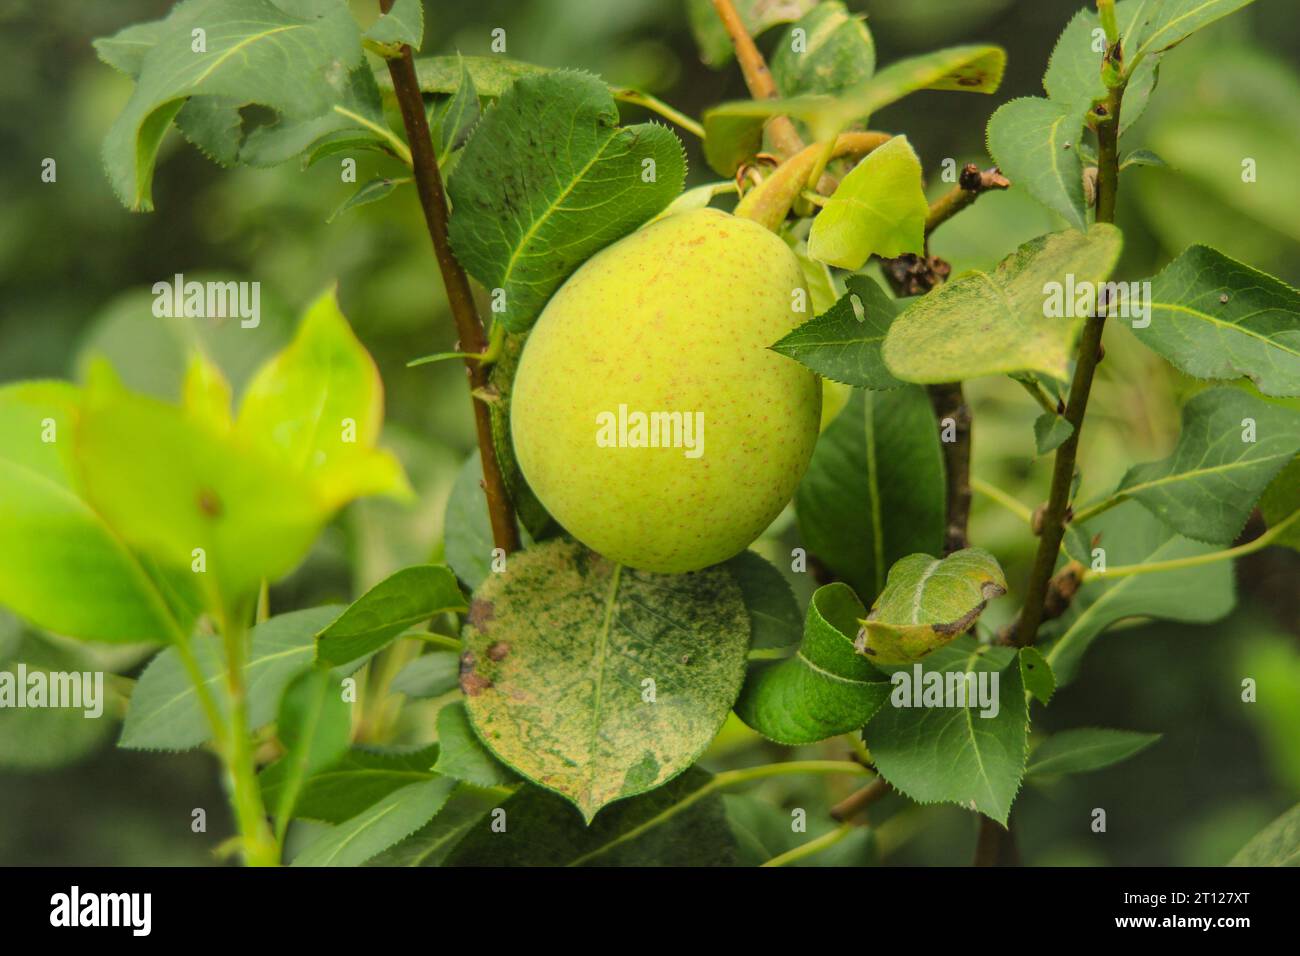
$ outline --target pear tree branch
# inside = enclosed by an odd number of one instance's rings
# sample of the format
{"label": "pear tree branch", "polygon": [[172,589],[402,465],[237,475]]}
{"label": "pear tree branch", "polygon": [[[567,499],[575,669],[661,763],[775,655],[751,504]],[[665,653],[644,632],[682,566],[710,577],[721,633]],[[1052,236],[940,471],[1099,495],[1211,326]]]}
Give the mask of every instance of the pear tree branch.
{"label": "pear tree branch", "polygon": [[[778,99],[780,94],[764,58],[751,37],[732,0],[712,0],[714,8],[731,40],[749,92],[754,99]],[[793,155],[801,150],[804,144],[791,120],[784,116],[775,116],[767,123],[767,131],[775,148],[784,158]]]}

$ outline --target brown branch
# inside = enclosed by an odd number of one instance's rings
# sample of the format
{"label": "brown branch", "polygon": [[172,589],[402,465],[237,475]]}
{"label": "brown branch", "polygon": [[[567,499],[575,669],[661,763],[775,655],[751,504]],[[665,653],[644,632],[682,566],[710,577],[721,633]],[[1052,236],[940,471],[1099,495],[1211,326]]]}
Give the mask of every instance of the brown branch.
{"label": "brown branch", "polygon": [[855,817],[891,791],[890,785],[881,777],[877,777],[872,782],[855,792],[832,807],[830,811],[831,817],[838,822],[845,822]]}
{"label": "brown branch", "polygon": [[[1101,357],[1106,305],[1100,302],[1096,315],[1088,318],[1079,342],[1075,373],[1071,383],[1064,416],[1072,427],[1071,434],[1056,451],[1049,499],[1043,513],[1041,536],[1015,637],[1017,646],[1032,646],[1045,615],[1048,593],[1070,509],[1069,499],[1072,487],[1080,433],[1096,369]],[[1110,89],[1106,102],[1095,108],[1098,147],[1097,222],[1113,222],[1118,178],[1118,136],[1123,87]]]}
{"label": "brown branch", "polygon": [[[458,349],[468,353],[483,353],[487,348],[487,341],[473,298],[467,275],[454,256],[448,237],[448,208],[415,69],[410,45],[402,45],[401,56],[387,61],[411,152],[415,183],[459,338]],[[490,408],[473,394],[488,387],[488,365],[473,358],[466,358],[465,363],[470,389],[483,474],[483,482],[495,545],[508,553],[519,550],[520,542],[515,516],[493,442]],[[381,10],[387,14],[394,0],[380,0]]]}
{"label": "brown branch", "polygon": [[963,168],[957,185],[930,205],[925,225],[926,238],[940,225],[975,202],[980,195],[991,190],[1005,190],[1011,186],[1010,180],[1003,176],[997,167],[982,171],[972,162]]}
{"label": "brown branch", "polygon": [[1000,824],[981,814],[979,818],[979,829],[973,865],[977,867],[1008,866],[1020,866],[1021,862],[1014,832],[1009,821],[1005,830]]}
{"label": "brown branch", "polygon": [[[751,37],[732,0],[712,0],[714,8],[731,40],[749,92],[754,99],[778,99],[780,94],[764,58]],[[774,116],[766,125],[773,147],[784,157],[792,156],[803,148],[804,144],[791,120],[784,116]]]}
{"label": "brown branch", "polygon": [[959,382],[928,386],[927,391],[942,433],[945,419],[952,419],[954,426],[954,442],[941,441],[941,449],[944,457],[947,501],[944,552],[950,554],[968,546],[967,530],[972,498],[970,479],[972,416]]}

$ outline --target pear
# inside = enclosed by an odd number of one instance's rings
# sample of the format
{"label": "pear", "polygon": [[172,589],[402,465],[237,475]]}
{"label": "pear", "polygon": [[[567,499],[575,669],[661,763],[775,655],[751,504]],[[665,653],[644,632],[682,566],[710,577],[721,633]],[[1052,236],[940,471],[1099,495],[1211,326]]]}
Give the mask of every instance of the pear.
{"label": "pear", "polygon": [[786,506],[808,465],[819,430],[822,390],[815,373],[767,348],[810,316],[799,263],[784,241],[757,223],[710,208],[666,216],[604,249],[576,271],[550,300],[525,343],[512,394],[511,431],[518,466],[539,500],[570,535],[611,560],[642,570],[671,574],[701,569],[732,557],[756,539]]}

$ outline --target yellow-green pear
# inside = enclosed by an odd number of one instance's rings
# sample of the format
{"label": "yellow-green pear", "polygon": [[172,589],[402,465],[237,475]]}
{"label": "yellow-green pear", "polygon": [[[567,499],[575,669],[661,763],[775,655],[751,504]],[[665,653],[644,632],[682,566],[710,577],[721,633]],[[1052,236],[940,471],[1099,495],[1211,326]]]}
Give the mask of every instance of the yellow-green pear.
{"label": "yellow-green pear", "polygon": [[811,315],[799,263],[787,245],[761,225],[710,208],[672,215],[644,227],[598,253],[573,274],[548,303],[526,342],[512,393],[511,431],[518,464],[539,500],[570,534],[605,557],[638,569],[666,573],[694,571],[730,558],[755,540],[786,505],[807,467],[818,434],[822,389],[813,372],[767,348]]}

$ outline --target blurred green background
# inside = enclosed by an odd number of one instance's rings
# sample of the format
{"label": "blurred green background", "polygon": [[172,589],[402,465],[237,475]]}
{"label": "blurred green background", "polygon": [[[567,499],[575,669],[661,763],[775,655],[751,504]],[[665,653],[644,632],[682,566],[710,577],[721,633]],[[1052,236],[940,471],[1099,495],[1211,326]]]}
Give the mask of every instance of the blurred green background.
{"label": "blurred green background", "polygon": [[[339,181],[337,165],[221,170],[172,133],[165,142],[154,189],[157,213],[131,215],[115,200],[100,166],[100,140],[130,93],[130,82],[97,60],[89,41],[167,12],[164,0],[0,0],[0,379],[78,377],[90,352],[106,353],[135,387],[172,394],[185,342],[175,325],[151,316],[149,286],[182,271],[188,278],[221,275],[262,282],[263,322],[259,330],[217,329],[209,341],[238,380],[284,340],[296,313],[321,289],[337,280],[344,310],[379,364],[387,390],[387,443],[399,451],[422,497],[413,509],[363,501],[340,516],[299,571],[272,591],[274,612],[351,596],[397,567],[440,554],[444,503],[473,439],[462,371],[451,363],[406,369],[407,359],[452,347],[455,338],[414,194],[405,186],[386,201],[325,220],[355,187]],[[1030,864],[1219,864],[1300,796],[1300,555],[1270,548],[1239,565],[1239,610],[1214,626],[1135,625],[1100,639],[1078,677],[1045,712],[1035,704],[1035,731],[1097,725],[1164,733],[1163,741],[1126,764],[1024,792],[1013,811],[1022,857]],[[1128,170],[1121,184],[1119,222],[1126,236],[1120,278],[1147,277],[1191,242],[1203,242],[1294,283],[1300,282],[1300,63],[1294,0],[1261,0],[1168,55],[1151,105],[1125,142],[1158,151],[1172,168]],[[203,864],[231,826],[213,760],[205,753],[151,754],[116,750],[116,721],[0,710],[0,864]],[[493,27],[506,27],[510,57],[595,71],[614,83],[640,86],[695,116],[713,102],[746,95],[735,66],[714,73],[697,59],[682,0],[449,0],[427,3],[425,53],[486,54]],[[1008,75],[995,97],[922,92],[878,114],[872,127],[909,133],[938,192],[937,169],[945,157],[983,162],[984,123],[998,104],[1037,92],[1051,45],[1079,3],[1060,0],[855,0],[849,8],[868,14],[881,63],[952,42],[992,41],[1009,50]],[[1111,328],[1082,453],[1085,498],[1109,489],[1131,462],[1165,455],[1177,434],[1177,407],[1189,386],[1118,327]],[[982,380],[970,388],[975,410],[975,471],[1033,505],[1046,494],[1048,467],[1033,456],[1032,422],[1038,410],[1013,384]],[[957,808],[914,808],[893,797],[873,812],[882,826],[839,845],[819,862],[968,863],[974,846],[974,818]],[[992,265],[1025,239],[1057,227],[1053,216],[1015,189],[986,197],[936,234],[933,250],[962,268]],[[846,793],[823,782],[784,780],[727,800],[736,823],[759,835],[784,825],[790,807],[808,807],[812,835],[827,825],[819,811]],[[14,657],[135,674],[149,648],[96,649],[33,633],[0,611],[0,663]],[[1012,582],[1024,580],[1032,542],[1016,519],[977,497],[971,536],[1002,558]],[[789,753],[729,724],[705,762],[712,770],[773,760]],[[777,559],[798,541],[788,521],[757,547]],[[691,184],[710,180],[698,142],[682,132],[691,163]],[[358,156],[358,181],[399,170],[366,154]],[[1249,675],[1260,684],[1259,703],[1240,702],[1240,681]],[[1093,807],[1107,808],[1108,833],[1089,832]],[[1258,182],[1240,183],[1240,159],[1257,159]],[[192,809],[207,809],[208,833],[191,833]],[[41,162],[57,160],[57,183],[40,182]],[[841,739],[808,751],[842,755],[849,745]],[[359,18],[373,17],[372,4],[353,1]]]}

